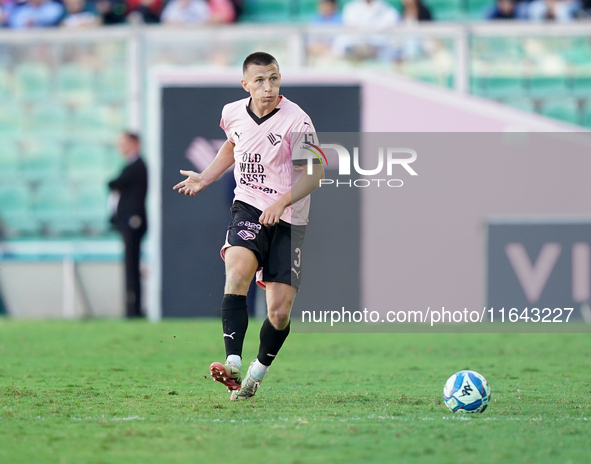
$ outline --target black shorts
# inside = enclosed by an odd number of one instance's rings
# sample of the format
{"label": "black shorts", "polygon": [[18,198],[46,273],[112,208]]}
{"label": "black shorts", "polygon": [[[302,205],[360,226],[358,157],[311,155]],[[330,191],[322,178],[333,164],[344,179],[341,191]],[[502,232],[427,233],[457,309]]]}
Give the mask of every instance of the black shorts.
{"label": "black shorts", "polygon": [[221,251],[222,258],[224,258],[225,249],[231,246],[241,246],[252,250],[258,260],[259,268],[257,272],[257,284],[265,289],[265,282],[281,282],[291,285],[299,290],[301,281],[302,261],[302,252],[306,226],[292,225],[283,221],[273,226],[267,227],[260,225],[259,220],[262,211],[246,203],[236,200],[231,207],[232,218],[226,236],[226,241]]}

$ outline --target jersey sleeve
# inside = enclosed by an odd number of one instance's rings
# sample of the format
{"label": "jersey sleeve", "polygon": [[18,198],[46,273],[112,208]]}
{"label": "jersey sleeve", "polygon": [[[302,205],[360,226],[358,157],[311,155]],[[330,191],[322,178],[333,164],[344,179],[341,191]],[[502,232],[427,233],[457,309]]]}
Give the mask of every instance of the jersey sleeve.
{"label": "jersey sleeve", "polygon": [[310,157],[313,163],[319,163],[320,161],[315,155],[318,150],[319,140],[312,122],[310,118],[306,116],[305,118],[294,125],[294,130],[291,134],[290,145],[292,156],[292,163],[298,165],[304,164]]}
{"label": "jersey sleeve", "polygon": [[235,142],[232,136],[231,125],[230,121],[228,119],[228,109],[226,104],[222,110],[222,114],[220,122],[220,126],[224,131],[226,135],[228,141],[229,141],[234,144],[235,144]]}

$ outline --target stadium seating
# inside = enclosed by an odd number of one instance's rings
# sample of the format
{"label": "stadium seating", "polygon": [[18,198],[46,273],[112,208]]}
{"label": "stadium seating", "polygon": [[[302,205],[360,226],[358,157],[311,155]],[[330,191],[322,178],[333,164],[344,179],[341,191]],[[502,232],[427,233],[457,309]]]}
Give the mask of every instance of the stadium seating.
{"label": "stadium seating", "polygon": [[507,64],[511,70],[519,69],[522,63],[524,56],[523,44],[521,38],[511,37],[496,37],[474,37],[472,45],[472,52],[473,58],[483,59],[489,62],[492,67],[499,66],[499,71],[504,68],[507,71]]}
{"label": "stadium seating", "polygon": [[124,112],[120,107],[113,105],[103,105],[91,104],[80,108],[72,112],[70,124],[72,131],[72,135],[79,139],[91,141],[112,141],[115,135],[123,130],[125,126]]}
{"label": "stadium seating", "polygon": [[415,61],[411,61],[405,64],[404,73],[406,75],[422,81],[447,87],[453,87],[453,75],[439,71],[434,67],[432,62],[419,60]]}
{"label": "stadium seating", "polygon": [[574,99],[561,99],[557,100],[545,100],[541,109],[541,114],[550,117],[566,122],[574,124],[580,123],[578,102]]}
{"label": "stadium seating", "polygon": [[248,22],[259,22],[263,23],[280,22],[288,22],[290,19],[294,20],[301,19],[298,17],[296,18],[290,17],[290,7],[289,2],[282,0],[252,0],[244,2],[244,14],[241,20]]}
{"label": "stadium seating", "polygon": [[12,181],[3,181],[0,185],[0,225],[2,235],[9,237],[32,235],[38,233],[39,229],[39,225],[32,212],[32,206],[30,190],[28,187],[19,183],[13,179]]}
{"label": "stadium seating", "polygon": [[470,77],[470,93],[474,95],[480,96],[484,96],[486,93],[486,77],[484,76],[472,74]]}
{"label": "stadium seating", "polygon": [[522,95],[525,89],[523,77],[518,76],[489,76],[485,81],[485,85],[484,96],[491,98],[498,98],[516,96]]}
{"label": "stadium seating", "polygon": [[0,136],[5,136],[16,137],[22,135],[24,132],[24,120],[25,122],[23,107],[19,103],[7,100],[0,102]]}
{"label": "stadium seating", "polygon": [[125,67],[110,67],[98,74],[97,79],[97,98],[104,102],[124,102],[127,97],[127,73]]}
{"label": "stadium seating", "polygon": [[108,190],[105,184],[95,183],[89,183],[80,187],[76,200],[76,215],[83,224],[86,231],[93,235],[101,235],[107,232],[109,228],[107,205],[108,195]]}
{"label": "stadium seating", "polygon": [[107,160],[106,175],[108,180],[115,178],[121,171],[125,165],[125,161],[118,150],[114,145],[112,145],[107,147]]}
{"label": "stadium seating", "polygon": [[18,177],[20,173],[19,169],[20,159],[19,161],[20,155],[18,145],[14,139],[8,138],[0,138],[0,182],[4,182],[7,180],[12,180]]}
{"label": "stadium seating", "polygon": [[591,45],[588,40],[579,38],[549,37],[543,38],[477,37],[471,43],[472,73],[470,80],[470,90],[472,94],[498,100],[526,111],[540,111],[543,115],[567,122],[590,125],[580,114],[580,110],[591,105],[591,65],[588,60],[591,55]]}
{"label": "stadium seating", "polygon": [[12,97],[13,94],[12,81],[13,83],[11,74],[5,71],[0,69],[0,101],[7,100]]}
{"label": "stadium seating", "polygon": [[572,95],[588,99],[588,104],[591,104],[591,74],[586,75],[577,75],[572,78],[571,85],[571,93]]}
{"label": "stadium seating", "polygon": [[39,62],[25,62],[18,65],[15,70],[15,79],[18,84],[17,93],[20,99],[27,101],[38,101],[43,100],[49,97],[52,89],[52,77],[49,67],[43,63]]}
{"label": "stadium seating", "polygon": [[66,164],[68,176],[71,180],[85,182],[92,181],[105,181],[107,177],[107,153],[103,146],[90,143],[76,143],[69,147],[66,152]]}
{"label": "stadium seating", "polygon": [[300,16],[308,20],[312,18],[317,14],[317,10],[318,0],[301,0],[298,9]]}
{"label": "stadium seating", "polygon": [[565,75],[559,76],[551,76],[537,75],[525,79],[525,83],[527,88],[527,94],[532,97],[545,98],[555,96],[566,95],[568,92],[567,78]]}
{"label": "stadium seating", "polygon": [[42,137],[57,137],[61,138],[65,136],[68,114],[67,108],[58,101],[50,101],[46,102],[40,102],[35,104],[30,111],[29,124],[29,130],[37,136]]}
{"label": "stadium seating", "polygon": [[424,2],[430,9],[435,19],[442,21],[457,21],[463,19],[465,12],[462,0],[428,0]]}
{"label": "stadium seating", "polygon": [[494,1],[488,0],[470,0],[463,2],[467,7],[468,18],[472,20],[482,20],[485,16],[487,12],[491,7],[494,3]]}
{"label": "stadium seating", "polygon": [[37,190],[35,205],[35,215],[41,223],[46,234],[51,235],[75,235],[83,232],[83,222],[77,217],[76,210],[75,195],[70,185],[62,180],[51,180],[41,184]]}
{"label": "stadium seating", "polygon": [[23,159],[22,164],[24,177],[28,180],[33,181],[38,181],[60,177],[63,172],[62,154],[63,150],[60,142],[52,139],[28,139],[23,142]]}
{"label": "stadium seating", "polygon": [[[316,15],[318,0],[244,0],[244,13],[240,20],[242,22],[268,23],[275,22],[288,22],[303,23],[309,21]],[[442,21],[462,21],[466,19],[483,19],[486,12],[494,0],[425,0],[424,2],[430,9],[435,19]],[[400,0],[384,0],[400,11],[402,10],[402,4]],[[338,2],[341,8],[351,0]]]}
{"label": "stadium seating", "polygon": [[[240,22],[251,23],[307,23],[317,14],[317,0],[243,0],[244,13],[240,18]],[[424,0],[424,4],[429,8],[436,21],[443,21],[462,22],[468,20],[484,20],[487,12],[495,4],[494,0]],[[402,11],[402,0],[384,0],[400,11]],[[341,9],[352,0],[342,0],[338,2]],[[579,59],[584,59],[584,54],[580,53]],[[583,52],[586,44],[585,43],[580,47]]]}
{"label": "stadium seating", "polygon": [[533,100],[530,98],[520,96],[516,96],[518,97],[509,98],[501,100],[500,101],[505,104],[518,109],[532,113],[536,111],[536,106]]}
{"label": "stadium seating", "polygon": [[90,70],[74,63],[68,63],[60,67],[57,76],[57,85],[59,94],[63,100],[71,103],[82,104],[87,104],[92,101],[93,95],[94,75]]}
{"label": "stadium seating", "polygon": [[583,113],[582,121],[581,121],[584,126],[591,128],[591,104],[587,104],[587,105]]}
{"label": "stadium seating", "polygon": [[589,65],[589,56],[591,53],[591,43],[585,38],[575,37],[570,39],[566,45],[559,51],[570,64],[577,65]]}

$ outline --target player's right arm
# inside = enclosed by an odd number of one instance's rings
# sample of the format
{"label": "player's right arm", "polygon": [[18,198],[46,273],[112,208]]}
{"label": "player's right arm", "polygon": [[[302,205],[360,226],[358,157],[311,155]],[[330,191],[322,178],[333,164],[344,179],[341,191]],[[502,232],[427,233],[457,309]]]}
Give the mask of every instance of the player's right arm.
{"label": "player's right arm", "polygon": [[182,170],[179,172],[187,178],[173,187],[174,190],[178,190],[178,192],[189,196],[195,196],[203,190],[210,184],[220,177],[234,162],[234,148],[235,144],[227,140],[221,147],[212,163],[201,173],[197,173],[193,171]]}

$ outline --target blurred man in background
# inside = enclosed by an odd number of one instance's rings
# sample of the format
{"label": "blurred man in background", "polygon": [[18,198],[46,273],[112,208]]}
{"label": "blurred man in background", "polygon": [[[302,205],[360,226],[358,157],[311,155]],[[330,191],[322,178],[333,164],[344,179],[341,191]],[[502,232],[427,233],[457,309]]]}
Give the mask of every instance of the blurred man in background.
{"label": "blurred man in background", "polygon": [[140,248],[141,240],[147,229],[145,202],[147,190],[147,168],[140,155],[141,143],[138,135],[131,132],[124,132],[119,140],[118,148],[125,159],[127,164],[119,176],[107,184],[112,192],[112,214],[111,221],[116,229],[121,233],[125,247],[126,308],[126,316],[130,318],[143,316],[141,302],[140,255]]}
{"label": "blurred man in background", "polygon": [[92,7],[87,4],[86,0],[63,0],[63,3],[66,10],[65,15],[60,24],[62,27],[73,28],[77,28],[94,27],[100,25],[101,21],[100,17],[94,12]]}
{"label": "blurred man in background", "polygon": [[25,3],[17,6],[12,9],[7,19],[8,23],[8,27],[15,29],[40,28],[43,27],[54,27],[58,25],[65,11],[61,3],[50,0],[29,0]]}
{"label": "blurred man in background", "polygon": [[[486,14],[486,19],[493,20],[503,20],[522,19],[526,19],[526,16],[519,17],[519,9],[516,0],[497,0],[494,6],[489,9]],[[525,5],[525,12],[527,9],[527,5]]]}
{"label": "blurred man in background", "polygon": [[382,0],[355,0],[346,4],[343,9],[343,21],[346,26],[373,29],[384,29],[395,25],[400,22],[400,15],[396,9]]}
{"label": "blurred man in background", "polygon": [[112,25],[121,24],[126,21],[126,16],[129,11],[125,0],[97,0],[95,3],[96,10],[101,17],[104,25]]}
{"label": "blurred man in background", "polygon": [[315,24],[341,25],[343,21],[342,22],[342,17],[338,9],[337,0],[320,0],[317,5],[317,14],[313,20],[314,25]]}
{"label": "blurred man in background", "polygon": [[156,24],[160,22],[160,17],[164,1],[160,0],[127,0],[128,12],[126,18],[129,23],[144,24]]}
{"label": "blurred man in background", "polygon": [[384,33],[385,29],[393,27],[401,21],[400,13],[388,3],[382,0],[353,0],[344,6],[342,15],[343,19],[343,24],[349,28],[355,28],[374,33],[361,35],[353,34],[338,36],[333,45],[333,54],[358,62],[370,59],[388,61],[392,61],[398,52],[391,44],[391,39],[389,35]]}
{"label": "blurred man in background", "polygon": [[10,15],[16,6],[15,2],[12,0],[0,0],[0,27],[4,27],[8,25]]}
{"label": "blurred man in background", "polygon": [[211,17],[211,13],[208,4],[205,0],[170,0],[163,9],[161,17],[161,22],[166,24],[181,25],[196,25],[208,23]]}
{"label": "blurred man in background", "polygon": [[415,23],[421,21],[433,21],[433,16],[430,9],[420,0],[402,0],[403,9],[401,15],[404,22],[409,23]]}
{"label": "blurred man in background", "polygon": [[528,13],[529,19],[536,21],[546,21],[569,22],[574,20],[581,9],[581,2],[577,0],[533,0],[528,9]]}

